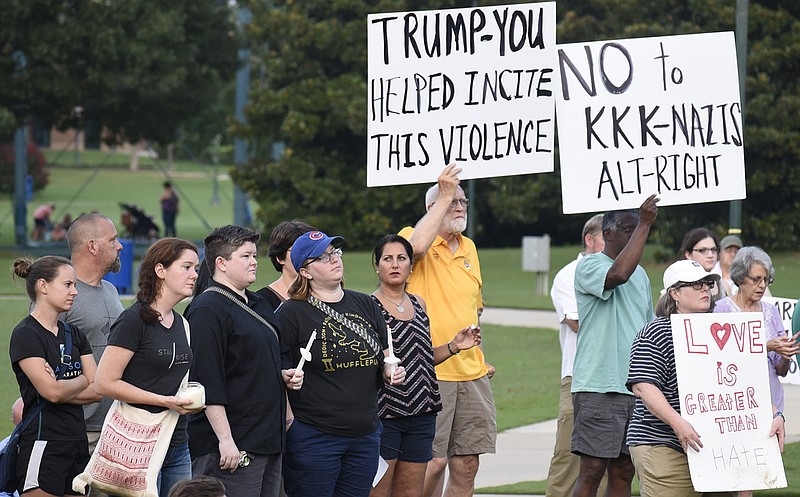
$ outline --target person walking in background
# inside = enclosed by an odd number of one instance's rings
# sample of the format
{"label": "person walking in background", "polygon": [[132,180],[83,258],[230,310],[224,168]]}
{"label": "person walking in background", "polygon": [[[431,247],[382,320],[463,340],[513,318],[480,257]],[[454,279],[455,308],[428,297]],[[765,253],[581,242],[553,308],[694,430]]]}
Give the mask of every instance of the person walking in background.
{"label": "person walking in background", "polygon": [[[75,285],[78,292],[74,299],[72,307],[60,316],[61,320],[73,324],[85,334],[92,348],[93,357],[98,364],[107,345],[107,340],[111,327],[123,310],[116,287],[102,277],[111,272],[117,273],[121,268],[120,255],[122,249],[115,226],[109,218],[97,213],[80,215],[70,226],[66,236],[71,255],[71,261],[76,273]],[[99,402],[86,405],[83,408],[90,454],[94,451],[108,411],[113,401],[110,397],[103,397]],[[92,489],[89,497],[106,497],[102,492]]]}
{"label": "person walking in background", "polygon": [[575,285],[580,327],[578,335],[572,383],[574,422],[571,451],[580,456],[580,470],[574,493],[574,497],[594,497],[603,475],[608,472],[607,497],[629,496],[634,470],[625,438],[635,399],[626,386],[631,346],[634,337],[641,327],[654,318],[650,283],[647,274],[639,264],[651,228],[657,217],[657,196],[651,195],[642,204],[637,215],[635,210],[612,211],[604,214],[603,225],[604,251],[582,257],[576,268]]}
{"label": "person walking in background", "polygon": [[176,236],[176,229],[175,225],[176,219],[179,209],[179,198],[170,181],[167,181],[162,184],[164,189],[160,198],[161,209],[162,213],[162,218],[164,225],[164,237],[172,237]]}
{"label": "person walking in background", "polygon": [[34,227],[30,237],[34,241],[40,241],[48,239],[53,226],[51,219],[55,208],[55,203],[51,202],[48,202],[37,207],[34,211],[33,215]]}
{"label": "person walking in background", "polygon": [[153,413],[163,412],[169,409],[181,415],[172,434],[168,449],[158,475],[158,495],[167,495],[175,483],[192,477],[185,414],[198,411],[186,408],[193,400],[177,398],[177,393],[184,381],[193,359],[183,318],[173,307],[192,295],[197,275],[198,258],[197,249],[191,242],[174,238],[163,238],[149,247],[140,264],[137,299],[133,305],[123,312],[112,326],[106,350],[98,366],[96,389],[99,393]]}
{"label": "person walking in background", "polygon": [[21,494],[62,496],[76,494],[71,487],[72,479],[82,471],[89,459],[89,453],[82,405],[97,402],[100,398],[94,388],[96,366],[90,345],[85,335],[77,328],[59,320],[58,315],[70,309],[77,293],[75,272],[67,259],[55,256],[44,256],[35,261],[21,257],[14,261],[14,273],[25,280],[26,291],[34,305],[31,313],[16,326],[12,333],[9,348],[10,359],[24,405],[23,419],[28,420],[35,409],[41,410],[20,435],[16,468],[17,488]]}
{"label": "person walking in background", "polygon": [[284,221],[275,226],[270,234],[268,252],[267,254],[274,267],[280,274],[279,278],[256,292],[260,295],[276,310],[280,304],[288,299],[288,288],[296,277],[296,272],[289,258],[289,253],[294,242],[302,235],[316,229],[302,221],[297,219],[292,221]]}
{"label": "person walking in background", "polygon": [[189,418],[189,444],[192,460],[193,474],[211,476],[223,482],[231,496],[254,497],[277,497],[279,493],[283,451],[285,444],[286,388],[299,388],[302,384],[302,374],[295,375],[293,370],[281,371],[279,339],[274,326],[273,310],[263,298],[247,289],[256,279],[258,232],[239,226],[228,225],[215,230],[204,239],[205,263],[213,276],[205,291],[195,297],[185,313],[191,327],[191,345],[197,366],[191,369],[190,380],[205,385],[207,409]]}
{"label": "person walking in background", "polygon": [[[410,242],[413,248],[413,271],[408,280],[408,292],[421,296],[429,305],[428,311],[433,347],[439,347],[451,340],[455,332],[471,325],[479,325],[479,316],[483,309],[482,280],[477,250],[473,241],[462,235],[467,223],[467,209],[469,202],[459,184],[458,173],[462,170],[451,164],[444,168],[438,179],[438,184],[430,188],[425,197],[426,213],[414,227],[405,227],[398,233]],[[496,414],[489,380],[494,373],[494,368],[486,362],[482,350],[476,347],[461,353],[436,367],[443,409],[437,417],[432,461],[428,464],[423,496],[441,495],[445,467],[450,468],[446,494],[456,496],[473,494],[480,454],[496,452]]]}
{"label": "person walking in background", "polygon": [[394,234],[381,237],[373,252],[373,263],[379,278],[379,287],[371,296],[379,305],[392,341],[394,354],[406,368],[406,380],[401,384],[382,384],[378,398],[378,413],[383,425],[381,436],[381,457],[389,464],[386,473],[370,493],[370,497],[416,497],[422,494],[427,463],[432,459],[432,444],[435,433],[436,414],[442,408],[434,366],[439,364],[480,343],[480,329],[469,326],[459,330],[447,344],[432,348],[429,323],[424,300],[420,297],[406,292],[405,288],[413,263],[413,247],[404,237]]}
{"label": "person walking in background", "polygon": [[[574,285],[575,273],[578,262],[586,255],[602,251],[605,244],[602,231],[603,214],[598,214],[586,221],[582,232],[583,250],[577,257],[558,272],[553,281],[551,296],[556,313],[560,323],[559,337],[562,354],[561,373],[561,388],[555,447],[553,453],[547,478],[546,497],[571,497],[579,472],[579,457],[571,453],[570,448],[574,421],[571,392],[573,368],[579,330],[578,311]],[[598,494],[605,495],[605,477],[599,488]]]}

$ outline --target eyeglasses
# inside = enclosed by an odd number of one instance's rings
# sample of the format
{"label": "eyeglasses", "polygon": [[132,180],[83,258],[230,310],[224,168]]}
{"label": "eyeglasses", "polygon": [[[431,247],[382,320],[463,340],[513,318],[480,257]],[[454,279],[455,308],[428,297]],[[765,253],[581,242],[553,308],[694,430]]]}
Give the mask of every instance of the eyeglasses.
{"label": "eyeglasses", "polygon": [[695,252],[699,253],[703,255],[708,255],[709,253],[713,254],[717,254],[719,251],[719,249],[715,247],[711,247],[713,248],[703,248],[693,249],[693,252]]}
{"label": "eyeglasses", "polygon": [[690,287],[695,290],[699,291],[703,289],[703,286],[707,286],[709,289],[713,289],[715,287],[716,281],[711,279],[705,279],[692,282],[683,282],[675,287],[678,288]]}
{"label": "eyeglasses", "polygon": [[337,248],[330,251],[331,252],[326,252],[322,254],[318,257],[312,259],[308,264],[318,261],[325,263],[330,262],[333,258],[340,259],[343,255],[343,251],[341,248]]}
{"label": "eyeglasses", "polygon": [[456,199],[451,202],[451,208],[456,208],[459,204],[465,208],[469,206],[470,204],[470,200],[466,198],[462,199]]}
{"label": "eyeglasses", "polygon": [[774,278],[771,276],[754,277],[749,275],[745,275],[745,277],[749,279],[754,285],[759,286],[763,283],[765,283],[768,285],[772,284],[774,282]]}

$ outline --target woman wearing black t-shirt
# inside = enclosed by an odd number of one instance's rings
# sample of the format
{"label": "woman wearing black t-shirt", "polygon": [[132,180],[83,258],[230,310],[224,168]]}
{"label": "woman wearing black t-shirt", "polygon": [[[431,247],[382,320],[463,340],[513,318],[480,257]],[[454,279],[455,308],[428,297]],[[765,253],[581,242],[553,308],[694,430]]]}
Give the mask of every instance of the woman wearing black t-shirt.
{"label": "woman wearing black t-shirt", "polygon": [[[27,293],[35,305],[31,314],[21,321],[12,333],[10,344],[10,358],[24,404],[23,420],[41,402],[49,402],[21,435],[17,463],[17,490],[25,496],[75,495],[71,488],[72,479],[83,470],[89,458],[82,405],[99,401],[101,397],[96,394],[93,385],[96,368],[91,348],[84,334],[72,326],[72,351],[64,350],[66,338],[64,323],[58,321],[58,314],[70,310],[77,292],[75,285],[76,274],[69,260],[62,257],[46,256],[34,261],[23,258],[14,260],[14,274],[25,279]],[[56,378],[64,367],[60,381]]]}
{"label": "woman wearing black t-shirt", "polygon": [[380,424],[377,415],[377,391],[380,381],[399,383],[405,379],[405,370],[399,365],[390,379],[390,366],[383,361],[387,344],[385,323],[377,306],[368,295],[343,290],[342,237],[329,237],[318,230],[300,236],[291,247],[290,259],[298,275],[289,289],[290,299],[279,308],[277,315],[280,320],[284,368],[296,367],[301,357],[300,348],[306,348],[313,332],[315,336],[310,347],[311,358],[306,357],[303,387],[298,390],[289,390],[289,398],[295,418],[287,433],[283,469],[286,493],[291,497],[325,497],[329,496],[368,497],[376,471],[379,452]]}
{"label": "woman wearing black t-shirt", "polygon": [[[179,399],[176,395],[192,363],[192,356],[183,319],[174,309],[175,305],[192,294],[196,280],[199,261],[196,246],[190,242],[174,238],[165,238],[154,243],[145,254],[140,264],[137,301],[122,313],[111,328],[106,349],[99,364],[96,389],[103,394],[151,412],[161,412],[169,408],[181,415],[198,411],[185,408],[193,401],[188,399]],[[191,462],[189,454],[185,415],[180,417],[159,474],[159,495],[165,496],[177,481],[191,478]]]}

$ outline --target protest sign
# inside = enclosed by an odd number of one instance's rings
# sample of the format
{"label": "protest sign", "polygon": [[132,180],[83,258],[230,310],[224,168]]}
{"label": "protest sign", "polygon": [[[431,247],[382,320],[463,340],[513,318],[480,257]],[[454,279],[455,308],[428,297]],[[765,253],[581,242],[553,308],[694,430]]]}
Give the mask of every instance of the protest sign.
{"label": "protest sign", "polygon": [[[788,336],[792,336],[792,319],[797,299],[790,299],[781,297],[767,296],[762,297],[762,304],[769,305],[774,305],[779,311],[784,327],[785,332]],[[787,376],[779,378],[781,382],[787,384],[800,384],[800,369],[798,366],[797,357],[794,355]]]}
{"label": "protest sign", "polygon": [[559,148],[564,213],[594,212],[639,207],[648,196],[655,193],[661,198],[660,206],[741,199],[746,197],[743,140],[743,127],[734,39],[733,33],[711,33],[558,45],[557,107]]}
{"label": "protest sign", "polygon": [[463,168],[460,179],[502,176],[553,171],[554,128],[555,28],[555,2],[461,9],[371,14],[368,18],[367,186],[379,186],[435,182],[443,167],[454,162]]}
{"label": "protest sign", "polygon": [[690,448],[687,453],[693,487],[699,492],[749,490],[787,487],[786,479],[777,439],[769,436],[773,416],[767,368],[767,356],[765,332],[762,313],[734,313],[688,314],[673,314],[671,318],[681,413],[682,417],[691,423],[700,436],[703,446],[698,453]]}

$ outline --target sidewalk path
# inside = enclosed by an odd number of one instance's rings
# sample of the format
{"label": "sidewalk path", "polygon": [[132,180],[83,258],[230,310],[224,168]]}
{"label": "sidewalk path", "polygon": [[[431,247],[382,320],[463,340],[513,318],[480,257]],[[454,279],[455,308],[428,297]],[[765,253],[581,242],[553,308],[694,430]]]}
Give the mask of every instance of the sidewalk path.
{"label": "sidewalk path", "polygon": [[[535,480],[546,480],[552,451],[555,442],[556,420],[550,420],[544,422],[516,428],[499,433],[497,439],[497,453],[481,455],[480,466],[476,479],[475,488],[482,488]],[[555,313],[551,311],[487,308],[481,319],[482,323],[509,326],[557,328],[558,322]],[[784,388],[785,392],[785,403],[787,438],[786,443],[800,442],[800,385],[785,384]]]}

